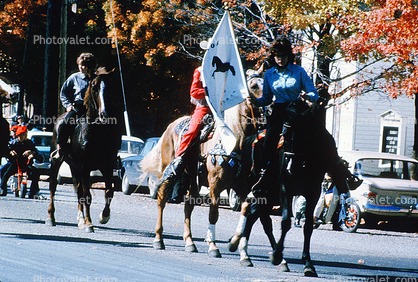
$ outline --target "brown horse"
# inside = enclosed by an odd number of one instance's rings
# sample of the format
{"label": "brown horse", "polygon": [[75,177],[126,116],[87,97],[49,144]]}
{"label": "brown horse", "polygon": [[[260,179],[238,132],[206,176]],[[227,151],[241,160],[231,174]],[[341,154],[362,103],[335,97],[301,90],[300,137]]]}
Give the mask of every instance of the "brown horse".
{"label": "brown horse", "polygon": [[[243,202],[250,190],[247,182],[251,169],[251,145],[257,132],[252,120],[252,110],[245,101],[238,105],[225,111],[225,122],[234,133],[236,139],[236,143],[232,153],[228,156],[222,145],[219,131],[215,124],[215,131],[212,138],[200,145],[200,152],[203,159],[205,175],[201,182],[209,187],[210,195],[209,224],[206,239],[209,245],[208,254],[215,257],[222,257],[215,243],[215,226],[219,216],[220,193],[227,188],[233,188]],[[174,129],[188,117],[182,117],[171,123],[163,134],[159,142],[141,163],[142,169],[160,178],[165,168],[173,159],[179,143],[179,138]],[[196,154],[187,154],[192,158],[187,160],[187,168],[192,180],[188,193],[185,198],[185,213],[184,230],[185,250],[191,252],[198,252],[193,241],[190,227],[191,215],[198,192],[195,180],[197,171],[198,146],[194,147]],[[158,217],[156,227],[156,234],[154,242],[154,249],[165,249],[163,239],[163,213],[168,197],[167,187],[162,185],[158,192]],[[256,116],[259,111],[255,111]]]}
{"label": "brown horse", "polygon": [[[93,226],[90,213],[90,207],[92,200],[90,190],[91,186],[89,180],[91,171],[96,169],[100,170],[104,178],[105,184],[105,207],[100,216],[100,223],[104,224],[107,223],[110,217],[110,204],[113,197],[112,177],[114,168],[117,162],[117,154],[120,147],[121,139],[121,132],[117,123],[116,113],[112,113],[112,105],[114,101],[106,83],[106,75],[98,75],[91,83],[86,92],[84,100],[84,104],[87,110],[87,114],[78,120],[77,124],[71,137],[71,148],[70,152],[59,159],[51,158],[50,179],[50,202],[46,224],[52,226],[56,226],[55,215],[54,196],[56,191],[58,170],[64,160],[69,164],[73,178],[74,185],[78,199],[78,213],[77,215],[78,225],[80,229],[84,228],[86,232],[94,232]],[[51,151],[55,150],[56,144],[57,130],[63,120],[65,113],[57,121],[54,128],[53,138],[51,146]]]}

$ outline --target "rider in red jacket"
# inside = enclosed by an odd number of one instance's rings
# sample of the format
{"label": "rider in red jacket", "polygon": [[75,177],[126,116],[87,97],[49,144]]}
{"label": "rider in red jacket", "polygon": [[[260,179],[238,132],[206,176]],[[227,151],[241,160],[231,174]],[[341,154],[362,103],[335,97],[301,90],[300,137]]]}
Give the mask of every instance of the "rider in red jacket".
{"label": "rider in red jacket", "polygon": [[200,131],[203,126],[202,120],[205,115],[212,113],[207,105],[205,98],[205,91],[202,84],[201,78],[201,71],[202,67],[198,67],[194,72],[193,76],[193,80],[190,91],[191,103],[196,106],[191,118],[188,131],[184,134],[178,149],[177,149],[175,157],[182,156],[188,147],[195,138],[199,136]]}
{"label": "rider in red jacket", "polygon": [[[163,173],[163,177],[160,186],[163,182],[167,181],[173,184],[180,177],[182,172],[184,169],[184,163],[183,158],[194,139],[199,137],[201,129],[204,125],[202,120],[205,115],[211,113],[210,108],[209,108],[205,99],[205,90],[202,83],[201,76],[202,66],[195,69],[193,76],[193,80],[190,91],[191,103],[196,106],[191,118],[187,132],[185,132],[175,155],[175,159],[167,166]],[[175,199],[177,195],[176,191],[171,199],[170,197],[168,202],[181,202],[181,199]]]}

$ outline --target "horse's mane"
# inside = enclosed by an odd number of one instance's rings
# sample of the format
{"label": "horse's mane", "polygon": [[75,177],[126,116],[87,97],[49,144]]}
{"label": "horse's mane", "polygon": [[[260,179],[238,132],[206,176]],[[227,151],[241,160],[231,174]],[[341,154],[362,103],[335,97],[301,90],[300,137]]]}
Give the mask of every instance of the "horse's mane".
{"label": "horse's mane", "polygon": [[96,108],[98,109],[100,106],[100,99],[98,99],[98,93],[100,90],[100,85],[101,81],[105,79],[109,74],[113,73],[115,69],[112,69],[112,70],[108,72],[104,67],[99,67],[95,73],[96,76],[89,82],[89,85],[86,91],[83,102],[83,105],[86,106],[87,112],[87,116],[91,116],[93,114],[92,110]]}

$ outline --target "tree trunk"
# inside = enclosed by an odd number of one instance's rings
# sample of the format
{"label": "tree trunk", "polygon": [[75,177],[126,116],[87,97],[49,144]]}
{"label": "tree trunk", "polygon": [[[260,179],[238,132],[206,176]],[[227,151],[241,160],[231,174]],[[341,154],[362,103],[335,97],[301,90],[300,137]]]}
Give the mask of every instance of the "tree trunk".
{"label": "tree trunk", "polygon": [[[59,44],[53,41],[60,37],[60,26],[61,4],[61,0],[48,0],[47,14],[46,35],[45,60],[44,81],[43,108],[43,116],[44,120],[49,120],[57,115],[58,103],[58,86],[59,64]],[[53,124],[46,124],[44,125],[48,130],[52,130]]]}

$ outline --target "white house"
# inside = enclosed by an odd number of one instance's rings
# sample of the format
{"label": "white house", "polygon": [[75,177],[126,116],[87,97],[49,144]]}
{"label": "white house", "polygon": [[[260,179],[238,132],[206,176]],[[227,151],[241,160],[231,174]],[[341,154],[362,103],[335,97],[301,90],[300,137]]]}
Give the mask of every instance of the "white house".
{"label": "white house", "polygon": [[[10,123],[13,116],[17,115],[17,104],[9,105],[11,104],[3,104],[2,107],[2,111],[3,117],[7,119]],[[13,94],[19,93],[20,90],[18,85],[12,84],[10,84],[6,81],[1,78],[0,79],[0,87],[7,91],[8,93]]]}
{"label": "white house", "polygon": [[[342,105],[334,107],[330,107],[327,111],[327,129],[333,135],[339,150],[359,150],[379,152],[387,152],[412,157],[414,139],[415,107],[414,100],[405,96],[400,96],[396,99],[389,98],[387,93],[375,91],[366,93],[350,100]],[[340,64],[339,71],[345,70],[347,72],[352,71],[356,64]],[[374,66],[375,73],[377,73],[379,66]],[[351,83],[351,81],[347,80],[341,84]]]}

